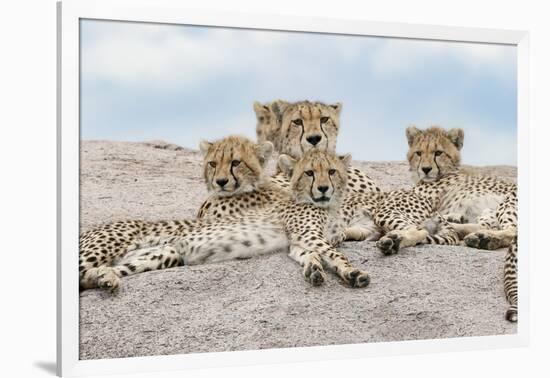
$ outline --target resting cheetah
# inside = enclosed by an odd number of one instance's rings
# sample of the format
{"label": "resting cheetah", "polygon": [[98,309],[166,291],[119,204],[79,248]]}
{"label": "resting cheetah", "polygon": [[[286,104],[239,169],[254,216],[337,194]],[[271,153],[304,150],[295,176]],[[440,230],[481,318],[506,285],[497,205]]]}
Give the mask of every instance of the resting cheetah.
{"label": "resting cheetah", "polygon": [[288,195],[290,184],[286,178],[284,182],[277,182],[273,179],[266,176],[264,172],[265,162],[270,158],[273,148],[271,142],[265,142],[257,144],[242,136],[229,136],[214,142],[201,141],[200,148],[204,156],[203,163],[203,174],[210,196],[200,207],[197,217],[202,218],[214,217],[219,218],[236,215],[244,215],[248,212],[264,208],[269,206],[283,195]]}
{"label": "resting cheetah", "polygon": [[517,321],[517,185],[491,177],[470,175],[460,170],[460,151],[463,145],[464,133],[462,129],[451,129],[447,131],[438,127],[432,127],[426,130],[420,130],[415,127],[409,127],[406,131],[409,148],[407,155],[411,173],[416,184],[414,191],[418,194],[426,197],[439,204],[437,209],[445,218],[455,223],[449,223],[464,240],[465,244],[471,247],[483,249],[493,249],[508,247],[504,279],[507,297],[511,305],[505,317],[511,321]]}
{"label": "resting cheetah", "polygon": [[291,178],[292,194],[285,196],[283,191],[270,207],[258,212],[250,212],[246,216],[159,222],[125,221],[105,225],[85,233],[80,237],[80,285],[82,289],[97,287],[113,290],[120,285],[120,277],[155,269],[249,257],[276,251],[289,247],[289,256],[302,265],[304,278],[314,285],[320,285],[325,279],[324,265],[336,273],[344,282],[353,287],[365,287],[370,281],[367,273],[353,267],[345,256],[334,248],[324,236],[331,233],[339,238],[345,231],[334,232],[333,222],[337,216],[347,179],[346,166],[350,160],[349,156],[341,158],[329,153],[313,150],[297,162],[287,156],[280,156],[284,167],[293,171]]}
{"label": "resting cheetah", "polygon": [[280,130],[282,112],[289,104],[288,102],[281,100],[276,100],[264,105],[256,101],[253,105],[257,120],[256,132],[257,136],[257,142],[261,144],[262,143],[268,141],[272,143],[276,151],[281,151]]}

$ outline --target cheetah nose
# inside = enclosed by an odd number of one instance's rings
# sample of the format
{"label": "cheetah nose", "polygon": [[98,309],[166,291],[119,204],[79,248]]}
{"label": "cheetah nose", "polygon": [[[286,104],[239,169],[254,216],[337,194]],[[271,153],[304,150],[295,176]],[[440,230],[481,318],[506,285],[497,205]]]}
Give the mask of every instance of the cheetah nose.
{"label": "cheetah nose", "polygon": [[314,135],[306,138],[307,141],[314,146],[315,146],[321,141],[322,137],[323,136],[318,135]]}
{"label": "cheetah nose", "polygon": [[230,180],[223,178],[225,179],[217,179],[216,182],[219,186],[223,188],[228,182]]}
{"label": "cheetah nose", "polygon": [[318,186],[317,188],[320,192],[324,194],[325,193],[328,191],[329,187],[327,186]]}
{"label": "cheetah nose", "polygon": [[425,174],[428,174],[432,169],[432,167],[423,167],[422,170]]}

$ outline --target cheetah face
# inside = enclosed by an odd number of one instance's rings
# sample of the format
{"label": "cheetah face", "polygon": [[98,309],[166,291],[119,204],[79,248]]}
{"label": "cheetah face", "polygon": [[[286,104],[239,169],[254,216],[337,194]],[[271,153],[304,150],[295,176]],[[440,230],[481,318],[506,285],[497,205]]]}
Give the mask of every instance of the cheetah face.
{"label": "cheetah face", "polygon": [[296,159],[301,158],[308,150],[317,149],[324,151],[334,152],[336,147],[336,141],[339,129],[339,117],[341,109],[341,104],[327,105],[320,103],[313,103],[306,101],[289,105],[284,111],[281,120],[281,153],[289,155]]}
{"label": "cheetah face", "polygon": [[281,170],[291,177],[290,181],[291,187],[297,203],[310,203],[317,207],[323,208],[338,207],[346,187],[347,177],[347,168],[351,160],[351,156],[347,155],[339,157],[333,153],[314,149],[309,151],[298,161],[287,155],[281,155],[279,158],[279,166]]}
{"label": "cheetah face", "polygon": [[277,100],[264,105],[258,102],[253,103],[257,121],[256,129],[258,142],[262,143],[266,141],[272,142],[276,150],[280,151],[280,134],[281,116],[283,111],[288,105],[287,101]]}
{"label": "cheetah face", "polygon": [[414,182],[433,182],[448,174],[456,171],[460,165],[460,150],[463,146],[464,134],[462,129],[456,129],[445,130],[438,127],[432,127],[426,130],[420,130],[415,127],[411,126],[406,131],[409,147],[407,155],[409,163],[409,168]]}
{"label": "cheetah face", "polygon": [[271,155],[274,146],[269,142],[265,142],[260,144],[256,144],[243,137],[237,136],[230,136],[215,142],[201,141],[200,148],[204,156],[203,165],[203,173],[206,184],[209,191],[219,196],[230,196],[252,191],[256,189],[263,183],[265,179],[263,171],[266,162]]}

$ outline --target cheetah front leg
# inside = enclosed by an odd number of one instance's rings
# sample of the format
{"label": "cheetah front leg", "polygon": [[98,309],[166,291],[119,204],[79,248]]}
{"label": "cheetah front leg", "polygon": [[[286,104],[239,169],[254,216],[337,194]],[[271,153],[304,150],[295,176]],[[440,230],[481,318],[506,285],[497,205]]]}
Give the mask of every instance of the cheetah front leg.
{"label": "cheetah front leg", "polygon": [[392,230],[382,237],[376,244],[383,254],[388,255],[396,254],[400,249],[423,243],[427,240],[428,232],[424,227],[410,226],[401,230]]}
{"label": "cheetah front leg", "polygon": [[370,278],[367,272],[363,271],[352,266],[347,257],[342,253],[332,248],[330,248],[321,254],[324,263],[348,285],[355,288],[366,287],[370,282]]}
{"label": "cheetah front leg", "polygon": [[445,214],[445,218],[448,222],[458,224],[466,223],[467,219],[465,215],[460,213],[448,213],[450,214]]}
{"label": "cheetah front leg", "polygon": [[380,236],[380,232],[372,227],[356,226],[352,226],[344,230],[345,241],[363,241],[365,240],[374,241],[378,240]]}
{"label": "cheetah front leg", "polygon": [[464,237],[464,241],[466,245],[473,248],[489,250],[493,250],[501,248],[509,247],[517,236],[517,231],[516,227],[511,227],[511,228],[500,230],[483,229],[479,231],[469,234]]}
{"label": "cheetah front leg", "polygon": [[426,229],[429,234],[424,242],[424,243],[428,244],[449,245],[458,245],[460,241],[459,235],[453,227],[455,224],[448,221],[440,214],[436,212],[431,218],[427,219],[422,223],[422,227]]}
{"label": "cheetah front leg", "polygon": [[[302,241],[304,239],[296,240],[291,244],[290,254],[294,254],[293,258],[298,261],[301,258],[308,258],[308,253],[311,253],[314,258],[313,264],[316,270],[318,264],[322,263],[330,269],[342,279],[347,284],[352,287],[364,287],[368,285],[370,281],[368,273],[360,270],[352,266],[347,257],[343,254],[335,249],[331,243],[324,239],[320,233],[311,231],[307,242]],[[306,266],[304,272],[309,273]],[[315,252],[311,252],[314,248]],[[323,273],[323,281],[324,279],[324,271]]]}
{"label": "cheetah front leg", "polygon": [[306,281],[310,282],[312,285],[317,286],[321,285],[325,281],[326,275],[323,268],[321,256],[317,252],[304,248],[297,244],[290,244],[289,256],[303,267],[303,275]]}
{"label": "cheetah front leg", "polygon": [[[462,222],[458,223],[449,221],[449,226],[457,232],[460,239],[464,239],[467,235],[489,229],[498,229],[498,223],[497,214],[495,210],[487,209],[476,219],[476,223],[468,223]],[[447,218],[448,221],[448,215]]]}
{"label": "cheetah front leg", "polygon": [[497,226],[498,230],[493,227],[489,229],[483,229],[465,236],[464,240],[466,245],[475,248],[491,250],[506,247],[510,247],[516,239],[517,235],[517,198],[515,193],[510,193],[501,204],[500,203],[496,211]]}

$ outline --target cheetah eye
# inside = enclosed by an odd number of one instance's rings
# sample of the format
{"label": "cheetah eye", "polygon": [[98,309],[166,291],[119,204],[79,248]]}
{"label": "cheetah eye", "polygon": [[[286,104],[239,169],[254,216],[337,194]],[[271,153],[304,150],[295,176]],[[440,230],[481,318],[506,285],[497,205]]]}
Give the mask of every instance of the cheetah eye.
{"label": "cheetah eye", "polygon": [[314,172],[311,170],[306,171],[304,172],[306,175],[311,177],[312,175],[313,177]]}
{"label": "cheetah eye", "polygon": [[293,122],[291,123],[297,124],[295,125],[303,126],[303,122],[302,119],[296,119],[291,121]]}
{"label": "cheetah eye", "polygon": [[333,175],[337,172],[336,171],[335,169],[331,169],[328,171],[329,175]]}
{"label": "cheetah eye", "polygon": [[417,151],[415,152],[417,156],[421,156],[422,152],[421,151]]}
{"label": "cheetah eye", "polygon": [[329,118],[330,117],[321,117],[320,120],[321,124],[323,124],[327,122],[328,122]]}
{"label": "cheetah eye", "polygon": [[215,168],[217,164],[216,162],[212,161],[210,161],[209,164],[212,168]]}
{"label": "cheetah eye", "polygon": [[231,163],[232,167],[237,167],[241,162],[238,160],[233,160]]}
{"label": "cheetah eye", "polygon": [[436,151],[435,152],[435,156],[440,156],[443,152],[444,151],[438,150]]}

